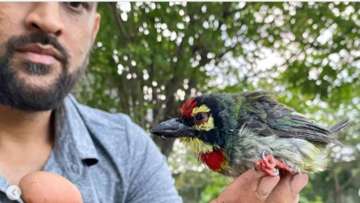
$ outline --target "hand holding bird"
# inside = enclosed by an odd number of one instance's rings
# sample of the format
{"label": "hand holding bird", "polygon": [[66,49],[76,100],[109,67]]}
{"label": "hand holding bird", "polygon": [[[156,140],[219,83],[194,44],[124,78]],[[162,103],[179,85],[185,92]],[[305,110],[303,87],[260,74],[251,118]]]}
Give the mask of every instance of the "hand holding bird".
{"label": "hand holding bird", "polygon": [[304,174],[290,175],[281,178],[281,180],[279,176],[274,177],[270,176],[267,176],[261,172],[252,169],[247,171],[238,177],[228,186],[225,189],[215,200],[211,201],[211,203],[256,203],[297,203],[299,200],[299,193],[304,187],[308,181],[308,176]]}

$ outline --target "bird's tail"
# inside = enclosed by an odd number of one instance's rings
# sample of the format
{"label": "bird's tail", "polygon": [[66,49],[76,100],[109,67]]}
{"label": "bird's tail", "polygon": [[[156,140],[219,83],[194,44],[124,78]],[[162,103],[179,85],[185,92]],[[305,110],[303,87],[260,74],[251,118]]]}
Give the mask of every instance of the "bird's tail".
{"label": "bird's tail", "polygon": [[340,131],[344,128],[349,124],[349,120],[347,119],[345,120],[344,120],[340,122],[339,122],[330,128],[329,131],[332,133],[330,134],[334,134]]}

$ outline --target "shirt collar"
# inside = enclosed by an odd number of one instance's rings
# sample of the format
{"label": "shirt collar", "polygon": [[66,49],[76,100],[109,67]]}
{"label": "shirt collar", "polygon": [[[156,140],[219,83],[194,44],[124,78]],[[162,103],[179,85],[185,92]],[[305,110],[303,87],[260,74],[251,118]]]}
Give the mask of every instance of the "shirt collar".
{"label": "shirt collar", "polygon": [[69,96],[65,98],[63,106],[57,110],[55,114],[56,136],[55,143],[55,147],[59,147],[62,155],[66,155],[67,161],[74,162],[73,158],[78,157],[84,165],[90,166],[97,163],[99,159],[95,146],[88,129],[82,118],[81,111],[80,113],[79,105],[73,96],[69,94]]}

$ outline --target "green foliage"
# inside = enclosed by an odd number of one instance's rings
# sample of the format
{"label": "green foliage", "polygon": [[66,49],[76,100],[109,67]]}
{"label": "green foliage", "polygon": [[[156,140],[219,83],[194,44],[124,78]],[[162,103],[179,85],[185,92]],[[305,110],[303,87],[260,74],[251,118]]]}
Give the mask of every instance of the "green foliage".
{"label": "green foliage", "polygon": [[[327,125],[333,124],[343,117],[350,118],[352,126],[339,136],[346,146],[335,150],[329,171],[311,176],[311,182],[304,191],[300,201],[304,203],[337,202],[359,202],[359,153],[360,127],[358,121],[360,117],[360,54],[358,50],[360,43],[360,4],[344,2],[338,3],[303,3],[299,2],[255,3],[234,2],[230,3],[158,3],[156,2],[123,4],[120,10],[115,3],[99,5],[102,18],[101,29],[91,57],[89,69],[76,91],[77,96],[82,102],[105,110],[125,112],[146,129],[164,119],[177,114],[179,103],[186,97],[206,92],[239,92],[258,89],[271,90],[280,101],[316,120]],[[207,171],[197,172],[185,170],[176,174],[177,187],[187,202],[207,202],[218,194],[228,182],[227,179]],[[173,142],[154,139],[165,154],[169,155],[173,147]],[[176,149],[171,156],[177,156]]]}
{"label": "green foliage", "polygon": [[176,185],[179,190],[180,195],[184,198],[184,202],[191,203],[208,203],[218,195],[223,189],[227,185],[231,182],[231,178],[226,178],[218,174],[208,171],[210,170],[206,170],[201,172],[189,171],[176,178]]}
{"label": "green foliage", "polygon": [[207,203],[216,198],[225,187],[226,186],[230,183],[230,180],[219,175],[220,174],[215,174],[211,172],[210,178],[211,176],[211,182],[208,183],[202,192],[201,195],[200,203]]}

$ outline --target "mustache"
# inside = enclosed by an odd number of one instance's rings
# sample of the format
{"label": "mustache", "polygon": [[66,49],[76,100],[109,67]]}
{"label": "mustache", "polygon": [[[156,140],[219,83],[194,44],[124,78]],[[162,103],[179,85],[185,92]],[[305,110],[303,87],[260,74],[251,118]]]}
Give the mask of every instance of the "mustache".
{"label": "mustache", "polygon": [[60,64],[61,62],[64,67],[67,67],[69,60],[69,56],[68,52],[54,36],[43,33],[35,32],[37,33],[33,33],[26,35],[24,35],[14,36],[9,39],[7,43],[7,50],[9,55],[11,55],[17,50],[29,44],[36,43],[38,43],[44,45],[50,45],[54,47],[60,54],[60,59],[59,57]]}

